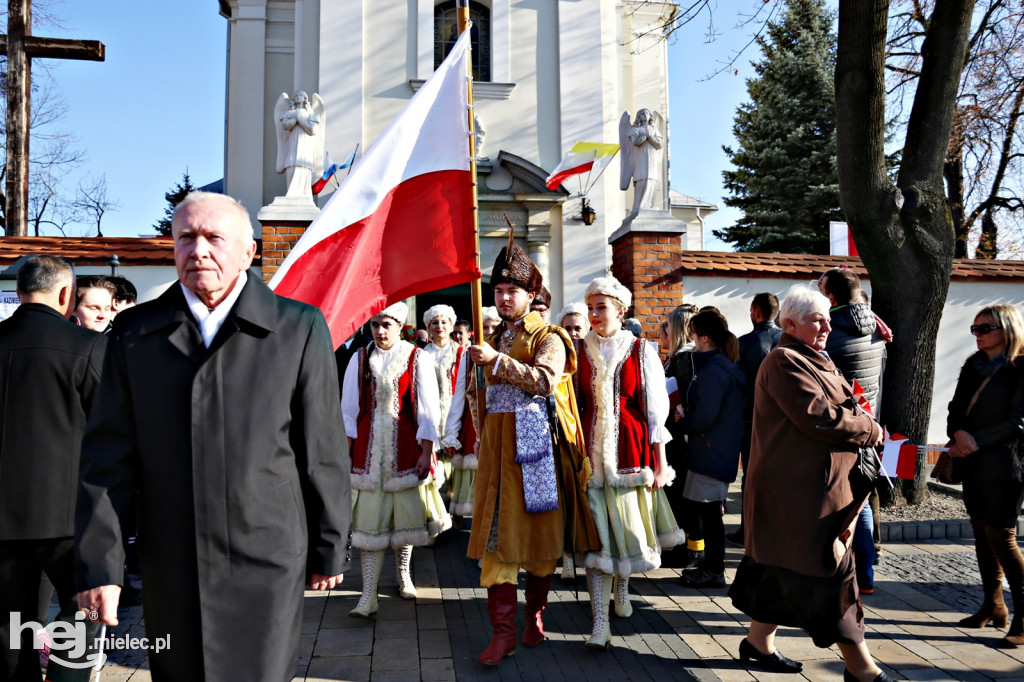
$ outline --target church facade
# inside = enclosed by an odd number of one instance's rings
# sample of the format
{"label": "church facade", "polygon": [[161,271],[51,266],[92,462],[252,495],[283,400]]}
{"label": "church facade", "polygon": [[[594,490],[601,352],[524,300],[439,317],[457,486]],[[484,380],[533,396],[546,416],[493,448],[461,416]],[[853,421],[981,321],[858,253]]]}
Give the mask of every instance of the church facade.
{"label": "church facade", "polygon": [[[667,48],[658,27],[678,11],[675,2],[619,0],[481,0],[469,2],[473,28],[475,110],[482,143],[478,167],[482,265],[487,282],[490,266],[507,235],[503,216],[508,215],[516,227],[517,239],[542,270],[556,312],[564,302],[581,299],[589,280],[606,273],[613,260],[608,238],[618,229],[632,202],[631,192],[619,191],[619,164],[616,159],[586,195],[597,216],[591,226],[583,223],[577,177],[552,192],[543,185],[546,177],[576,141],[618,142],[620,116],[641,108],[656,110],[668,121]],[[240,199],[250,210],[255,226],[258,210],[285,193],[285,179],[274,170],[276,147],[272,108],[282,93],[318,92],[326,104],[327,150],[336,161],[344,160],[356,144],[367,150],[437,65],[454,38],[455,0],[218,0],[229,29],[225,158],[225,192]],[[468,314],[467,289],[418,297],[417,308],[443,301]],[[657,205],[668,210],[667,130]]]}

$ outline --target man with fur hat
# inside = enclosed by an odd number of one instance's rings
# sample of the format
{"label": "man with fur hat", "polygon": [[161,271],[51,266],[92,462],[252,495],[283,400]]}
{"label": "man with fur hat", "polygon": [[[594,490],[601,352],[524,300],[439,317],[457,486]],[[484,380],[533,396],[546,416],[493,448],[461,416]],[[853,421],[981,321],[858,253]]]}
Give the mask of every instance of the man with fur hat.
{"label": "man with fur hat", "polygon": [[[481,584],[488,589],[488,609],[493,631],[491,642],[478,659],[486,665],[496,665],[515,652],[518,569],[525,568],[526,620],[521,642],[528,648],[539,644],[545,639],[542,618],[555,565],[564,552],[599,548],[600,542],[585,498],[590,469],[583,452],[583,437],[570,379],[577,363],[571,340],[562,328],[545,324],[538,313],[530,311],[530,305],[543,285],[541,274],[523,250],[513,243],[510,229],[509,244],[497,256],[491,278],[497,310],[504,323],[489,340],[470,349],[471,360],[485,368],[487,387],[487,413],[483,420],[472,527],[468,551],[470,558],[481,559]],[[547,397],[554,397],[558,434],[553,443],[547,411]]]}
{"label": "man with fur hat", "polygon": [[416,591],[411,578],[411,547],[423,545],[452,524],[438,490],[443,481],[433,456],[434,443],[438,442],[439,398],[433,362],[412,344],[399,338],[408,313],[407,305],[399,301],[370,319],[374,343],[360,350],[345,372],[342,399],[342,411],[352,459],[352,546],[360,549],[363,584],[361,598],[349,615],[373,619],[377,611],[377,588],[385,550],[389,545],[395,549],[399,591],[402,598],[415,599]]}

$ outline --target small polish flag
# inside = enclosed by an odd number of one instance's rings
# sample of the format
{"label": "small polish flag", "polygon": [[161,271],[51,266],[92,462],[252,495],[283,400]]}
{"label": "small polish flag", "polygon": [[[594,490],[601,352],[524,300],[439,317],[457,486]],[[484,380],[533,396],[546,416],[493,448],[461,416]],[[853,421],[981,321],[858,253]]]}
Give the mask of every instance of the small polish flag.
{"label": "small polish flag", "polygon": [[918,446],[908,443],[909,439],[899,434],[886,434],[881,459],[883,463],[891,465],[895,462],[894,474],[896,478],[913,480],[916,470],[917,462]]}
{"label": "small polish flag", "polygon": [[312,186],[312,193],[317,196],[324,190],[336,173],[336,172],[350,167],[354,161],[355,155],[358,148],[358,143],[346,161],[339,165],[332,161],[329,153],[325,152],[324,163],[324,170],[321,177],[316,180]]}
{"label": "small polish flag", "polygon": [[556,190],[567,178],[587,172],[592,172],[592,179],[597,179],[619,150],[619,144],[614,144],[587,142],[577,142],[573,146],[546,180],[546,187],[551,190]]}
{"label": "small polish flag", "polygon": [[855,377],[852,383],[852,387],[854,391],[854,397],[857,403],[865,412],[873,417],[874,416],[869,402],[866,398],[865,391]]}
{"label": "small polish flag", "polygon": [[849,229],[848,223],[844,222],[831,221],[829,224],[830,236],[830,255],[843,256],[859,256],[852,234]]}

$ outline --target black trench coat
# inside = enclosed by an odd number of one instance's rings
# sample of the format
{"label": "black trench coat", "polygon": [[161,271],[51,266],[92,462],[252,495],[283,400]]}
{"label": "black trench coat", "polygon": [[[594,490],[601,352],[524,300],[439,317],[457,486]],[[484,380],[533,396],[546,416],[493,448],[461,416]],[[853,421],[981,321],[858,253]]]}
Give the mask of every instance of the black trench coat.
{"label": "black trench coat", "polygon": [[171,635],[168,650],[148,653],[154,681],[291,680],[296,669],[301,628],[303,587],[308,572],[331,575],[345,572],[349,563],[348,537],[351,511],[349,472],[334,359],[327,324],[315,308],[274,295],[254,274],[249,279],[209,350],[205,346],[177,282],[156,300],[121,313],[115,322],[99,391],[83,444],[82,478],[76,520],[79,589],[121,583],[123,558],[118,520],[138,497],[146,628],[149,639]]}

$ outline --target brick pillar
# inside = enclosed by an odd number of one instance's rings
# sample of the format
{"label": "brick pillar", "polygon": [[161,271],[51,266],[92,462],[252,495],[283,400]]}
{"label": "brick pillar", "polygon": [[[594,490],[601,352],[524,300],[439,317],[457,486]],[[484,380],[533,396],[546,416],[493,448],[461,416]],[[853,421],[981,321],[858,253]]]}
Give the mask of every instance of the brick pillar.
{"label": "brick pillar", "polygon": [[643,211],[637,218],[626,222],[610,238],[613,253],[612,274],[634,294],[631,315],[642,323],[645,338],[657,342],[659,338],[659,326],[667,312],[683,302],[683,289],[682,278],[678,271],[686,228],[685,223],[670,218],[654,220],[646,219],[648,213],[668,213],[663,211]]}
{"label": "brick pillar", "polygon": [[262,258],[262,278],[266,283],[273,277],[295,244],[306,230],[310,221],[261,220],[262,230],[262,240],[261,244]]}

